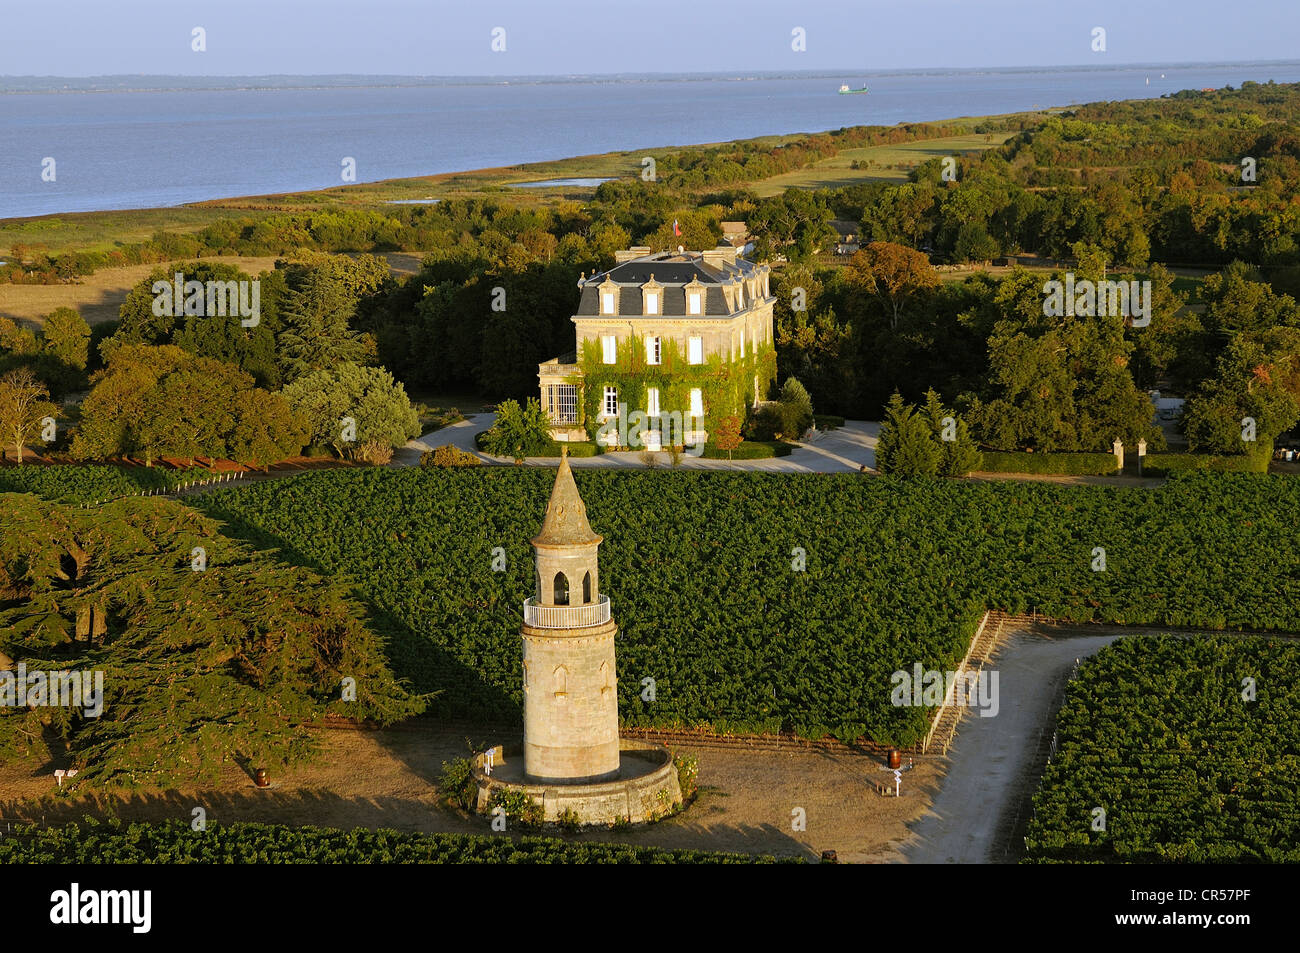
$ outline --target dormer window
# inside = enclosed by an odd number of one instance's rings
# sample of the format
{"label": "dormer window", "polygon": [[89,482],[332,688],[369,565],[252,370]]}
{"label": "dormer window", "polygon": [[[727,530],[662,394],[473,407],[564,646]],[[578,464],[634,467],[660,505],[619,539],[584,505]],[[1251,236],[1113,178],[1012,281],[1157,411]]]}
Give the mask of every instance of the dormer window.
{"label": "dormer window", "polygon": [[601,315],[614,315],[618,313],[618,286],[612,282],[606,282],[599,287],[599,307]]}
{"label": "dormer window", "polygon": [[652,273],[649,281],[642,285],[643,301],[643,315],[659,315],[663,314],[662,299],[662,286],[655,281]]}
{"label": "dormer window", "polygon": [[701,316],[704,312],[704,286],[696,280],[693,280],[684,287],[686,310],[687,316]]}

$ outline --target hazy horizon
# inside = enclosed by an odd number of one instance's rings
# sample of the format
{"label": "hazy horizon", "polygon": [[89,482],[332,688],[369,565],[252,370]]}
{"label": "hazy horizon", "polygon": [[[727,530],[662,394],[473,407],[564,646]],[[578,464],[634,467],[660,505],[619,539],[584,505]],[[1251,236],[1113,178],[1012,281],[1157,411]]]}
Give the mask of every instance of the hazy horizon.
{"label": "hazy horizon", "polygon": [[[1300,43],[1300,7],[1279,7],[1270,0],[1238,0],[1226,18],[1221,4],[1207,0],[1159,0],[1138,5],[1128,0],[1097,0],[1084,8],[1046,6],[1036,0],[916,0],[904,5],[866,5],[850,0],[826,0],[794,11],[776,0],[754,0],[744,8],[682,0],[659,0],[653,6],[611,5],[595,0],[561,0],[545,6],[523,0],[499,0],[490,10],[427,0],[226,0],[219,6],[181,6],[169,0],[139,0],[115,7],[94,0],[49,0],[44,5],[7,9],[0,53],[6,77],[98,77],[150,75],[204,77],[303,76],[490,77],[815,71],[1052,68],[1278,61],[1293,57]],[[1106,50],[1094,51],[1094,28],[1106,30]],[[194,50],[193,29],[203,28],[203,50]],[[803,31],[801,45],[792,40],[795,29]],[[505,30],[494,50],[493,32]],[[53,67],[76,63],[75,72]]]}

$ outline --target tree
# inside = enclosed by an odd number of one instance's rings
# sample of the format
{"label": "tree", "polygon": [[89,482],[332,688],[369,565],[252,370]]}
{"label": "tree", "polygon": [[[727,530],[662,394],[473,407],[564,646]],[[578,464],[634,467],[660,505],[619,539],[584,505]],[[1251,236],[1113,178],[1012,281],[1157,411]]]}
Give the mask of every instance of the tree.
{"label": "tree", "polygon": [[57,416],[59,412],[57,406],[47,400],[48,390],[28,368],[18,368],[0,377],[0,426],[3,430],[6,440],[12,442],[19,464],[23,462],[23,449],[25,444],[41,431],[45,418]]}
{"label": "tree", "polygon": [[779,399],[781,414],[783,436],[792,439],[797,439],[811,427],[814,419],[812,402],[807,390],[796,378],[790,377],[784,382]]}
{"label": "tree", "polygon": [[732,459],[732,452],[742,444],[741,427],[741,420],[733,414],[722,418],[716,423],[713,435],[715,445],[721,450],[728,452],[728,460]]}
{"label": "tree", "polygon": [[[219,262],[191,262],[166,269],[157,269],[130,291],[119,311],[121,320],[113,336],[99,343],[98,354],[106,361],[113,350],[126,344],[174,344],[194,354],[232,364],[252,375],[259,386],[276,387],[281,382],[275,351],[275,336],[279,323],[280,300],[287,292],[282,272],[265,272],[255,279],[237,267]],[[168,299],[161,315],[154,312],[156,296],[153,290],[155,282],[173,283],[176,272],[181,274],[186,282],[258,282],[258,319],[256,325],[244,326],[239,313],[207,314],[207,300],[205,295],[201,314],[186,314]],[[248,292],[248,303],[252,303],[251,283]]]}
{"label": "tree", "polygon": [[856,396],[858,367],[853,358],[854,334],[852,324],[837,321],[834,309],[828,308],[810,317],[806,311],[794,312],[788,316],[778,314],[775,332],[778,365],[807,384],[811,396],[816,394],[816,403],[826,412],[847,414]]}
{"label": "tree", "polygon": [[[0,616],[4,652],[34,670],[56,659],[61,669],[110,671],[100,717],[84,717],[80,708],[0,707],[0,748],[8,758],[21,751],[39,765],[57,752],[80,766],[75,784],[168,787],[217,778],[235,752],[261,764],[283,763],[311,751],[312,741],[303,727],[331,713],[388,722],[420,711],[424,702],[403,690],[387,665],[382,639],[364,623],[343,585],[227,538],[215,522],[174,501],[114,501],[92,512],[22,493],[6,500],[0,552],[0,578],[6,581]],[[199,543],[218,570],[189,572],[189,553]],[[340,699],[339,683],[346,675],[356,679],[356,700]],[[111,614],[108,639],[86,636],[98,629]],[[184,730],[176,721],[183,708]]]}
{"label": "tree", "polygon": [[904,476],[934,476],[938,473],[942,455],[927,420],[910,405],[905,404],[900,394],[896,391],[889,401],[876,448],[876,469],[882,473]]}
{"label": "tree", "polygon": [[964,476],[982,465],[982,457],[970,435],[967,423],[941,403],[938,393],[931,389],[925,395],[926,400],[924,414],[941,451],[938,473],[943,476]]}
{"label": "tree", "polygon": [[283,307],[283,328],[278,337],[279,357],[283,379],[291,382],[315,371],[333,368],[343,364],[361,364],[374,353],[373,339],[350,329],[349,323],[355,312],[357,300],[349,295],[340,277],[319,269],[307,271],[299,289],[290,288]]}
{"label": "tree", "polygon": [[305,425],[293,417],[285,397],[256,388],[252,377],[233,365],[190,354],[177,346],[124,345],[112,351],[106,369],[96,374],[94,386],[82,406],[82,420],[72,444],[72,454],[79,459],[101,458],[123,454],[141,454],[149,466],[159,457],[170,456],[191,459],[206,456],[256,462],[280,459],[300,453],[306,436]]}
{"label": "tree", "polygon": [[482,446],[485,451],[496,456],[508,456],[520,464],[526,457],[541,454],[549,447],[551,440],[549,419],[537,398],[529,398],[523,408],[514,400],[503,401],[496,409],[496,420],[482,438]]}
{"label": "tree", "polygon": [[58,360],[78,370],[85,371],[88,361],[88,351],[91,332],[89,326],[76,310],[61,306],[44,319],[43,329],[44,349]]}
{"label": "tree", "polygon": [[853,286],[877,299],[890,317],[890,329],[896,331],[902,314],[907,307],[939,285],[938,275],[924,254],[916,250],[888,242],[872,242],[854,254],[847,267],[848,279]]}
{"label": "tree", "polygon": [[1263,341],[1240,336],[1232,340],[1219,358],[1216,375],[1208,380],[1186,401],[1183,418],[1184,431],[1192,450],[1224,454],[1244,453],[1258,447],[1269,447],[1277,435],[1291,428],[1300,418],[1300,399],[1285,385],[1295,382],[1300,369],[1300,333],[1293,329],[1278,329]]}
{"label": "tree", "polygon": [[420,433],[419,419],[402,386],[383,368],[363,367],[350,363],[342,363],[336,366],[313,371],[299,378],[284,388],[283,395],[305,423],[311,444],[331,447],[341,456],[349,449],[376,442],[396,448]]}
{"label": "tree", "polygon": [[39,352],[39,343],[37,337],[30,329],[19,325],[11,319],[0,316],[0,350],[17,355],[30,355]]}

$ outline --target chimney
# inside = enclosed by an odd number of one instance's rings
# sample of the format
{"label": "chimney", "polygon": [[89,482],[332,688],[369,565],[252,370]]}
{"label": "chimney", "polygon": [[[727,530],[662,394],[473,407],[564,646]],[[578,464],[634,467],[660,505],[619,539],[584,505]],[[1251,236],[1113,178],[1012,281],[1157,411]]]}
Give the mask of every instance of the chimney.
{"label": "chimney", "polygon": [[634,246],[629,249],[616,251],[616,263],[619,264],[639,258],[645,257],[651,255],[651,250],[649,246]]}
{"label": "chimney", "polygon": [[711,250],[706,250],[702,252],[704,263],[711,265],[722,265],[733,264],[738,256],[740,249],[732,246],[720,245]]}

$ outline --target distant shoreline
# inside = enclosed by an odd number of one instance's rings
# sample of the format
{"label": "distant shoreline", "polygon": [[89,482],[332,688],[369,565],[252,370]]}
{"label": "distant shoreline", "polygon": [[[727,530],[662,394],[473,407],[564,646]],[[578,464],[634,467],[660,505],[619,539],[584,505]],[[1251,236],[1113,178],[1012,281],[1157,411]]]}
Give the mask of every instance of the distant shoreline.
{"label": "distant shoreline", "polygon": [[536,75],[423,76],[371,74],[285,74],[212,76],[169,74],[112,74],[83,77],[0,75],[0,95],[98,93],[301,90],[442,87],[447,86],[566,85],[719,82],[741,82],[851,77],[987,75],[1092,72],[1139,72],[1145,70],[1171,70],[1300,65],[1300,58],[1258,60],[1153,62],[962,68],[931,67],[883,70],[849,66],[843,68],[800,71],[725,71],[694,73],[640,73]]}

